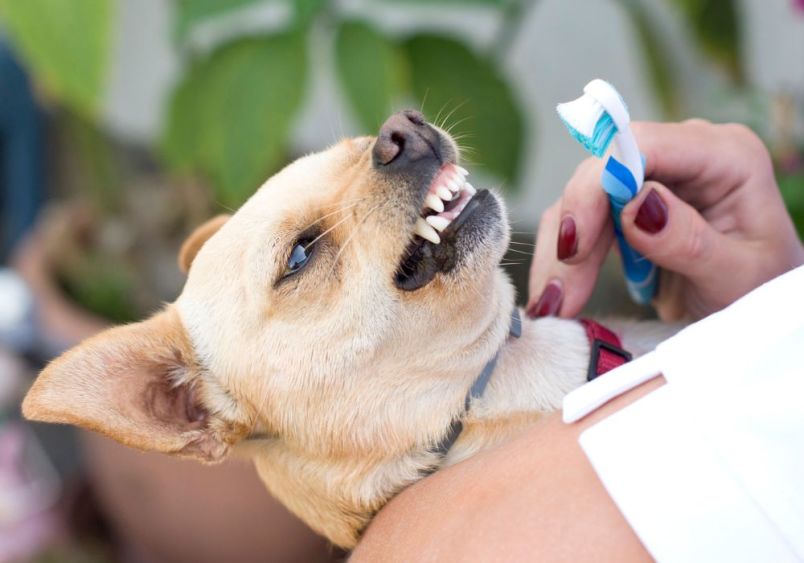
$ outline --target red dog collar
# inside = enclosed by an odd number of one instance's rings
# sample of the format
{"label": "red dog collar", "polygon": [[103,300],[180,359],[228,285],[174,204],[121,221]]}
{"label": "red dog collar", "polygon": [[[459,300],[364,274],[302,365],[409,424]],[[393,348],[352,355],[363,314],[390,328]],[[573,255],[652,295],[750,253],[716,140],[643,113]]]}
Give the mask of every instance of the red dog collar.
{"label": "red dog collar", "polygon": [[622,348],[620,339],[614,332],[602,325],[589,319],[580,319],[580,322],[584,327],[591,346],[591,352],[587,376],[587,381],[591,381],[597,377],[631,360],[633,356]]}

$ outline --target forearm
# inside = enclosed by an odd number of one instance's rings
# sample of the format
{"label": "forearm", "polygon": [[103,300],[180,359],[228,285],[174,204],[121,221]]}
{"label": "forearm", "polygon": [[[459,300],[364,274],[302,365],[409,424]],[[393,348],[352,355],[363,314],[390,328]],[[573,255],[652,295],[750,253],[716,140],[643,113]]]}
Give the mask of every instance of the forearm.
{"label": "forearm", "polygon": [[350,561],[419,561],[562,560],[629,561],[650,560],[649,556],[606,492],[578,444],[578,437],[583,430],[664,383],[663,378],[657,378],[616,399],[577,424],[563,425],[559,413],[554,413],[507,443],[481,453],[467,461],[439,472],[404,491],[379,513],[354,552]]}

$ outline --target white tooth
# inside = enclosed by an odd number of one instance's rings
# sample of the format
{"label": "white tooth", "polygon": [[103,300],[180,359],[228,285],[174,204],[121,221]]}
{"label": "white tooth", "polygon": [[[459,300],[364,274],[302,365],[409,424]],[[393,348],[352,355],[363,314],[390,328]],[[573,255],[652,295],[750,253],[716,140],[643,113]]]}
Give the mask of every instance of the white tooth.
{"label": "white tooth", "polygon": [[439,213],[444,212],[444,206],[443,202],[440,198],[433,194],[428,194],[425,199],[424,205],[430,208]]}
{"label": "white tooth", "polygon": [[443,231],[451,222],[449,219],[435,215],[431,215],[426,218],[427,223],[428,223],[439,232]]}
{"label": "white tooth", "polygon": [[453,197],[452,193],[447,187],[443,186],[438,186],[436,189],[436,195],[443,200],[447,201],[451,201]]}
{"label": "white tooth", "polygon": [[453,192],[458,192],[460,189],[460,184],[453,179],[449,180],[447,184],[449,189]]}
{"label": "white tooth", "polygon": [[469,174],[468,170],[467,170],[464,168],[456,165],[455,168],[458,173],[464,176],[468,176]]}
{"label": "white tooth", "polygon": [[477,191],[470,183],[466,182],[464,186],[464,189],[472,195],[476,195]]}
{"label": "white tooth", "polygon": [[440,238],[438,234],[431,225],[426,222],[423,218],[419,217],[415,225],[414,232],[421,237],[435,244],[440,244]]}

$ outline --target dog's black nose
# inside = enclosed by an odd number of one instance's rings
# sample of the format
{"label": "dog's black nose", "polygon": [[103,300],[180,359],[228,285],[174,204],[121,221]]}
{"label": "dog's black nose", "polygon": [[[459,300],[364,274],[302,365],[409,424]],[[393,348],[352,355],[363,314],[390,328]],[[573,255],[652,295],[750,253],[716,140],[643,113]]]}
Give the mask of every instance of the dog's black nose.
{"label": "dog's black nose", "polygon": [[397,164],[401,165],[426,158],[438,158],[437,149],[439,144],[437,134],[426,122],[423,115],[419,112],[414,110],[405,110],[394,114],[382,125],[373,149],[373,159],[375,167],[382,167]]}

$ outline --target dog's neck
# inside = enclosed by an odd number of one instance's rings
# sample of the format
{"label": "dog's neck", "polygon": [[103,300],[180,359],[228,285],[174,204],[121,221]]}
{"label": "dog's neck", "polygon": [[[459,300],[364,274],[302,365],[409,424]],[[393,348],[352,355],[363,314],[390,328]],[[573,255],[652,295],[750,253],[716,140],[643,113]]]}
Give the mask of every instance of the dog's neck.
{"label": "dog's neck", "polygon": [[[372,514],[402,489],[425,476],[429,469],[453,464],[509,436],[536,418],[559,408],[563,396],[585,381],[589,347],[584,330],[577,321],[554,319],[528,320],[523,317],[521,338],[508,338],[514,289],[506,284],[497,292],[495,309],[477,343],[484,351],[477,364],[464,374],[454,379],[455,385],[444,385],[441,377],[424,379],[441,383],[423,388],[405,399],[396,394],[391,398],[398,402],[407,400],[406,418],[387,421],[377,429],[379,444],[406,436],[407,444],[392,446],[400,453],[391,455],[376,447],[371,454],[361,453],[349,458],[325,459],[317,452],[305,452],[276,440],[264,441],[253,453],[260,475],[274,495],[316,530],[344,546],[352,546]],[[499,353],[495,369],[482,397],[473,401],[463,419],[464,429],[445,459],[427,447],[427,440],[438,440],[448,428],[450,417],[464,413],[465,395],[484,364]],[[398,428],[390,427],[396,421]]]}
{"label": "dog's neck", "polygon": [[553,318],[533,320],[523,316],[521,338],[509,338],[501,345],[495,370],[482,397],[473,400],[466,417],[464,432],[447,456],[445,465],[457,463],[503,437],[516,428],[560,407],[563,396],[584,383],[588,367],[590,345],[583,328],[577,321]]}

